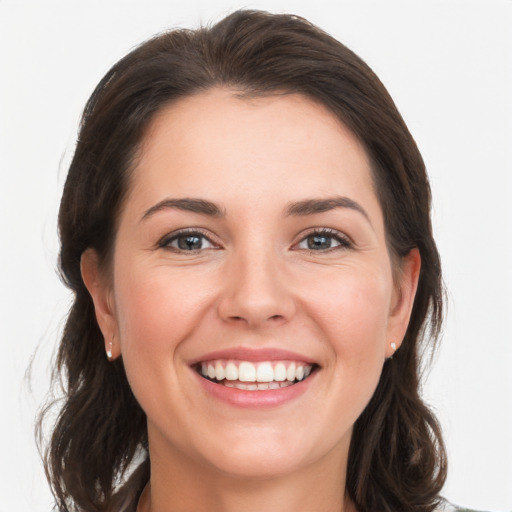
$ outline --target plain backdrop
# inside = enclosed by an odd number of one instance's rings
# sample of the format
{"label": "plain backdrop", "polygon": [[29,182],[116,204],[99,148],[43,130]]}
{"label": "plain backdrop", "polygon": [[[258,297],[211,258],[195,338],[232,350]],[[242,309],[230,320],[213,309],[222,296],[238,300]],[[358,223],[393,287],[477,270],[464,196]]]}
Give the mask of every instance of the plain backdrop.
{"label": "plain backdrop", "polygon": [[[56,215],[63,182],[73,150],[81,108],[106,69],[138,43],[167,27],[192,26],[217,20],[237,8],[246,7],[303,15],[345,43],[369,63],[386,85],[416,139],[429,170],[434,196],[434,227],[443,263],[450,305],[441,350],[425,382],[424,395],[442,421],[450,458],[450,472],[444,495],[455,503],[485,510],[512,511],[512,150],[512,0],[381,1],[265,0],[242,3],[228,0],[197,1],[46,1],[0,0],[0,398],[2,406],[0,425],[0,512],[14,511],[48,512],[52,505],[33,437],[34,415],[49,383],[49,364],[70,299],[56,275],[57,252]],[[24,375],[32,358],[32,380]]]}

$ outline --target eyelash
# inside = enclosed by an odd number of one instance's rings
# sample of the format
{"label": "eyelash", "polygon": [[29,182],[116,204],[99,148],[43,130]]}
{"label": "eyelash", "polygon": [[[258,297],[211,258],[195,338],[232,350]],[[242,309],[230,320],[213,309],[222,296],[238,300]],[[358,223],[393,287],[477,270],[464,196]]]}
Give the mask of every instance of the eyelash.
{"label": "eyelash", "polygon": [[[217,249],[221,247],[213,241],[207,232],[196,228],[194,229],[186,229],[164,236],[158,243],[158,247],[181,253],[197,253],[202,250]],[[327,228],[317,228],[303,236],[298,243],[293,246],[300,250],[304,250],[312,254],[324,253],[339,250],[353,249],[353,245],[349,238],[335,230]],[[192,249],[189,250],[171,246],[172,242],[178,241],[182,237],[194,237],[205,240],[214,247]],[[339,245],[322,249],[302,248],[298,247],[301,243],[306,242],[308,238],[315,237],[315,236],[328,238],[336,241]]]}

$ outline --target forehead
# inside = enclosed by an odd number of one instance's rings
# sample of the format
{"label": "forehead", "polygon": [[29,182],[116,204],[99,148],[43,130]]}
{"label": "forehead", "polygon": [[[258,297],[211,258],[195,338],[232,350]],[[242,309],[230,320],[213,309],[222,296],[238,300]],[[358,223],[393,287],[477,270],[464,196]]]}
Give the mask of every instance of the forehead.
{"label": "forehead", "polygon": [[284,94],[253,98],[241,97],[235,91],[224,89],[213,89],[177,101],[161,110],[154,118],[145,135],[134,176],[132,193],[142,202],[154,202],[168,194],[196,198],[199,193],[207,199],[219,202],[231,200],[240,202],[272,196],[274,200],[300,200],[307,196],[332,195],[369,196],[375,199],[369,161],[363,146],[341,121],[323,106],[300,94]]}

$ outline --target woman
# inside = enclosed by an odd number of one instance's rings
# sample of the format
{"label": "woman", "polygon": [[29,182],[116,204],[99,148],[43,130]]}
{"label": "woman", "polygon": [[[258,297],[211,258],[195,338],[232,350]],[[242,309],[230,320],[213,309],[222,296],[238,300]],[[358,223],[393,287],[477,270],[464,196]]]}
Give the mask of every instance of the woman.
{"label": "woman", "polygon": [[45,457],[47,470],[59,509],[155,512],[216,510],[423,511],[442,510],[441,490],[446,474],[445,454],[438,423],[417,394],[420,343],[434,344],[442,320],[442,290],[439,258],[430,228],[430,191],[422,159],[413,140],[387,92],[372,71],[348,49],[306,21],[295,17],[241,10],[208,29],[170,31],[143,44],[117,63],[99,84],[86,106],[77,146],[65,186],[59,217],[62,275],[75,296],[60,346],[57,368],[66,376],[67,394]]}

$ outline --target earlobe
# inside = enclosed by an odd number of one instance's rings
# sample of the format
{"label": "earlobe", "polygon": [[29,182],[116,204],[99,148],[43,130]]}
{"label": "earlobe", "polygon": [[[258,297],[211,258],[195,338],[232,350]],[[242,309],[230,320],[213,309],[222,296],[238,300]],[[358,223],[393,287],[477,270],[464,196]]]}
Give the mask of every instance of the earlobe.
{"label": "earlobe", "polygon": [[391,357],[400,346],[407,330],[411,315],[418,284],[421,266],[421,257],[418,249],[414,247],[407,255],[403,257],[400,264],[399,277],[396,287],[395,297],[393,301],[392,308],[388,324],[388,329],[386,353],[387,358]]}
{"label": "earlobe", "polygon": [[105,341],[105,349],[109,360],[113,360],[120,355],[119,346],[113,343],[117,329],[117,325],[112,297],[112,290],[108,280],[100,268],[99,258],[97,252],[93,249],[89,248],[81,255],[81,273],[83,281],[93,301],[97,321]]}

